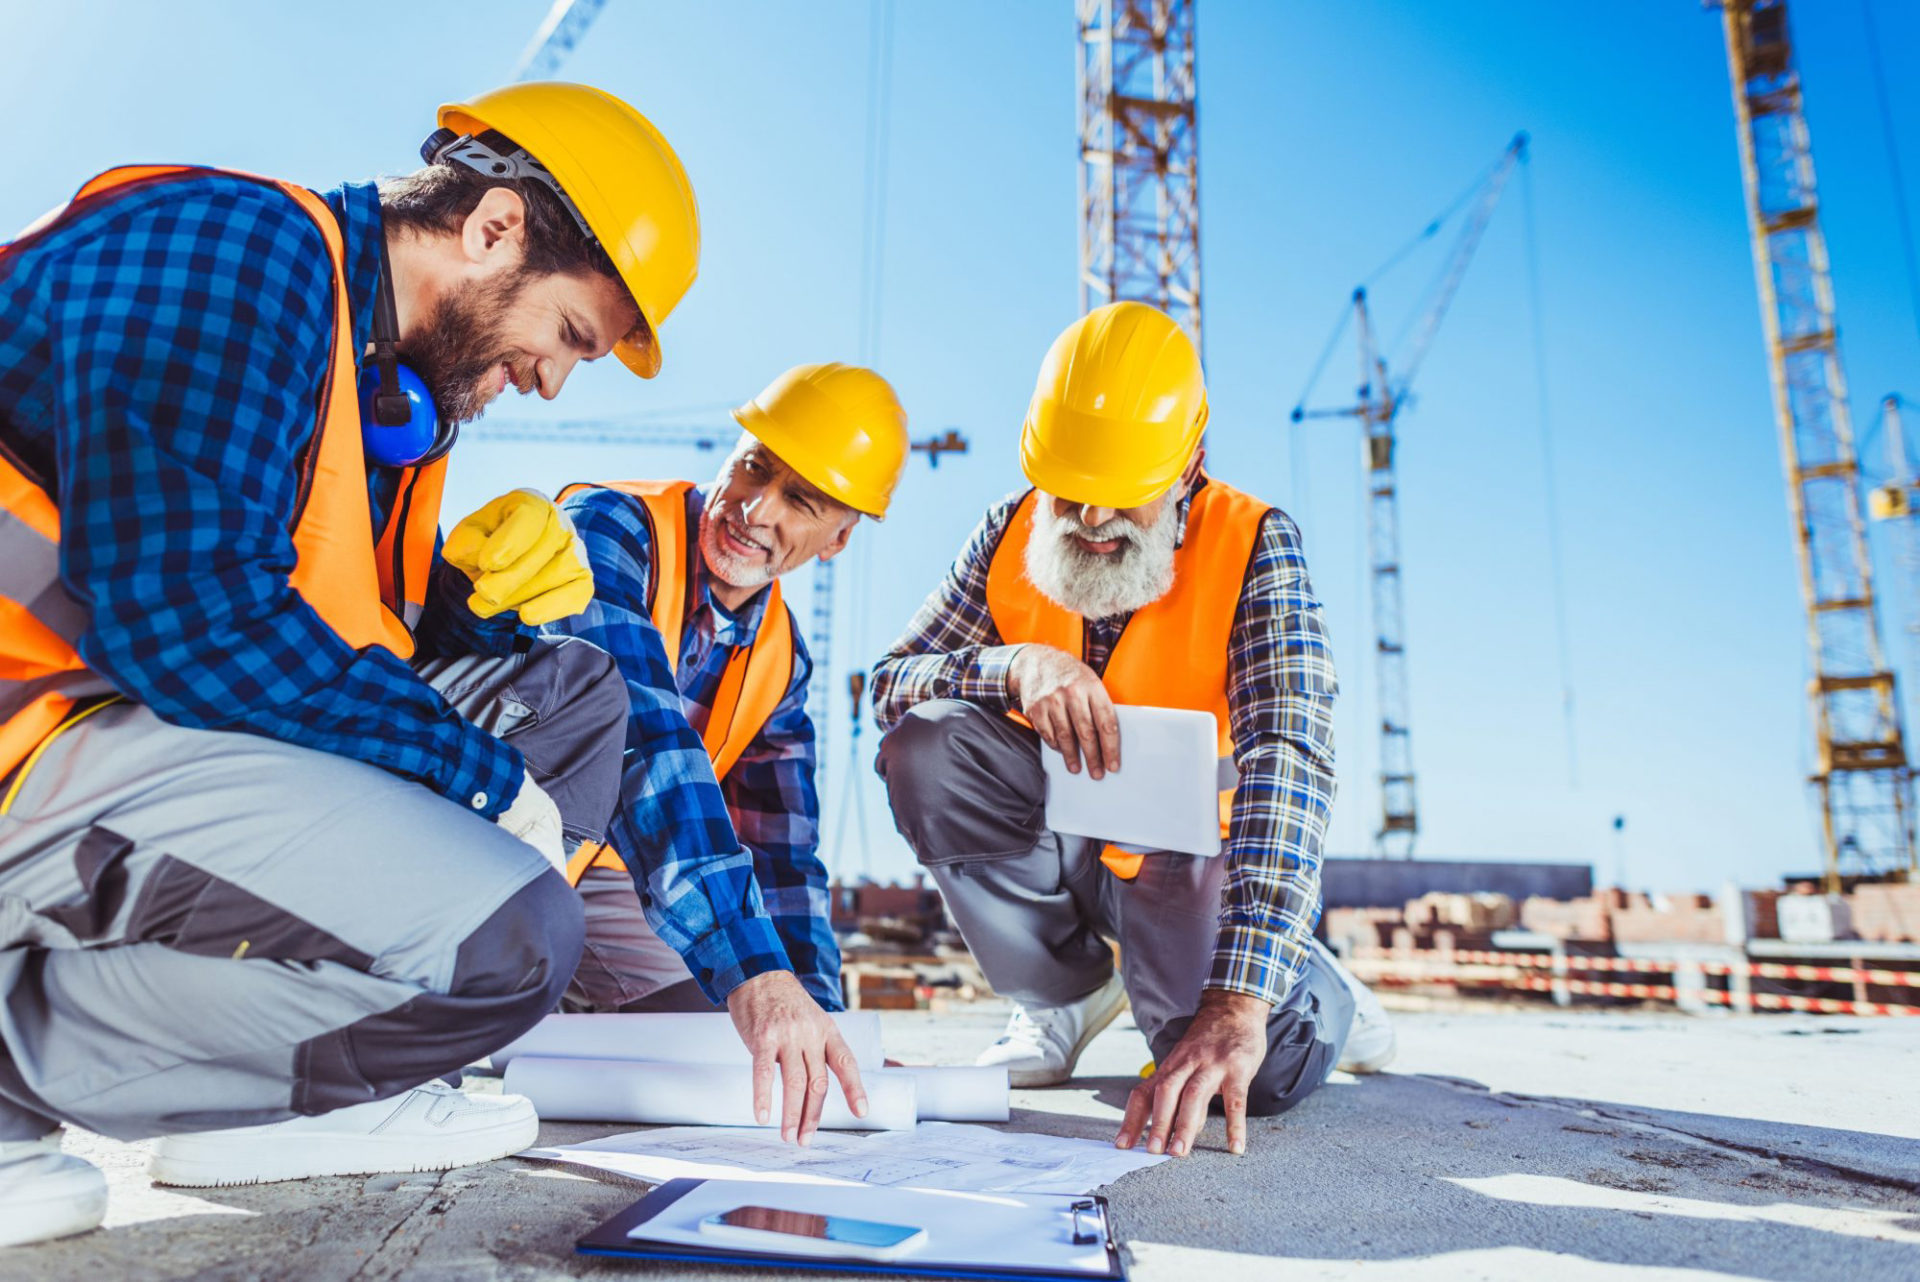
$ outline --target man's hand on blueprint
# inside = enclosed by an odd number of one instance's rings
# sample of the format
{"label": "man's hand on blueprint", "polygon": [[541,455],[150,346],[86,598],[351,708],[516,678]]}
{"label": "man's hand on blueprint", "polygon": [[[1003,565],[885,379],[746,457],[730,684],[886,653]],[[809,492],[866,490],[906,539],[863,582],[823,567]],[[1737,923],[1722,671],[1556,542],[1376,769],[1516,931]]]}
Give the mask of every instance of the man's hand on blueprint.
{"label": "man's hand on blueprint", "polygon": [[808,1145],[818,1126],[829,1087],[829,1074],[838,1079],[849,1107],[856,1117],[866,1116],[867,1100],[855,1055],[829,1017],[790,971],[770,971],[750,978],[727,995],[727,1006],[735,1027],[753,1058],[754,1117],[763,1126],[770,1118],[776,1066],[783,1091],[781,1130],[783,1140]]}

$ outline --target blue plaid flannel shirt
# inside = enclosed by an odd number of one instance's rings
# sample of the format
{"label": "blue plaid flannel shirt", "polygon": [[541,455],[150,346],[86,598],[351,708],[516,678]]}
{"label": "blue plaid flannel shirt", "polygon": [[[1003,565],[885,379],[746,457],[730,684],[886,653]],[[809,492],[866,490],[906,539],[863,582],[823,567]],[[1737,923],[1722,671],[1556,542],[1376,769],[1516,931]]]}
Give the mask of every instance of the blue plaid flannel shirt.
{"label": "blue plaid flannel shirt", "polygon": [[[326,246],[310,218],[279,189],[229,175],[164,182],[108,200],[0,258],[0,448],[55,493],[62,525],[61,579],[92,614],[78,647],[91,669],[174,725],[250,732],[379,765],[493,819],[512,802],[525,772],[520,754],[462,718],[403,661],[382,648],[350,648],[289,585],[299,458],[311,439],[332,347],[333,278]],[[416,630],[421,655],[503,652],[511,647],[512,621],[478,621],[464,608],[464,577],[436,557],[427,610]],[[356,351],[368,340],[378,270],[379,203],[373,184],[348,184],[325,197],[343,224]],[[369,481],[377,529],[390,505],[398,476],[376,472]]]}
{"label": "blue plaid flannel shirt", "polygon": [[[796,633],[794,677],[779,705],[722,782],[717,782],[701,739],[732,646],[750,644],[764,616],[769,594],[763,590],[730,615],[711,596],[703,557],[693,556],[678,671],[672,670],[647,605],[654,553],[641,503],[623,493],[596,488],[576,492],[563,501],[588,552],[596,584],[595,600],[584,613],[550,625],[548,630],[585,638],[613,655],[626,681],[631,703],[621,805],[609,829],[609,840],[628,862],[651,925],[685,958],[704,992],[717,1001],[746,978],[770,970],[791,969],[825,1010],[842,1009],[839,950],[831,929],[827,871],[817,855],[818,833],[814,730],[804,704],[811,662]],[[687,494],[686,528],[692,544],[705,500],[697,487]]]}
{"label": "blue plaid flannel shirt", "polygon": [[[1310,582],[1297,526],[1276,508],[1263,518],[1229,638],[1228,709],[1240,778],[1224,853],[1228,869],[1217,942],[1206,987],[1252,995],[1277,1004],[1285,998],[1308,963],[1310,942],[1321,912],[1320,856],[1335,790],[1332,715],[1337,686],[1330,647]],[[882,729],[889,729],[914,705],[930,699],[960,699],[997,711],[1011,710],[1006,671],[1019,646],[1004,645],[987,610],[987,567],[1023,494],[1015,494],[992,507],[967,541],[954,565],[872,673],[873,702]],[[1103,672],[1129,616],[1086,623],[1084,659],[1096,673]]]}

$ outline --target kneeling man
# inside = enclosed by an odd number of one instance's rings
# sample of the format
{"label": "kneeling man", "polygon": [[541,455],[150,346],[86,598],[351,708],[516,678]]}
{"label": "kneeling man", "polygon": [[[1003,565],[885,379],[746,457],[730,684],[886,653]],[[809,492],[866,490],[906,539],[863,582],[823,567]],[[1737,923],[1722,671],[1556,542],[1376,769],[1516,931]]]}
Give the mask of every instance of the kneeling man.
{"label": "kneeling man", "polygon": [[777,579],[811,560],[826,562],[845,548],[861,515],[882,519],[908,453],[905,414],[887,381],[868,369],[836,364],[796,366],[734,414],[744,431],[713,482],[629,481],[571,487],[562,497],[584,543],[597,585],[594,604],[556,629],[592,641],[615,657],[629,696],[624,778],[606,849],[577,856],[568,871],[586,901],[587,941],[566,1005],[584,1011],[711,1010],[724,1004],[756,1058],[756,1111],[766,1111],[777,1060],[787,1096],[782,1128],[788,1140],[809,1136],[818,1120],[832,1070],[859,1112],[859,1071],[826,1012],[842,1010],[839,952],[831,930],[827,872],[819,859],[814,733],[805,702],[812,666]]}
{"label": "kneeling man", "polygon": [[[1198,357],[1186,334],[1165,314],[1137,302],[1104,306],[1071,325],[1048,352],[1022,433],[1022,467],[1035,488],[995,505],[872,678],[876,711],[886,734],[878,759],[899,830],[934,876],[990,984],[1020,1004],[1007,1032],[979,1061],[1007,1066],[1015,1086],[1065,1082],[1084,1048],[1130,1001],[1158,1068],[1131,1096],[1118,1143],[1185,1155],[1217,1095],[1224,1101],[1230,1149],[1244,1152],[1246,1114],[1278,1114],[1311,1093],[1336,1065],[1373,1069],[1391,1055],[1391,1036],[1376,1002],[1315,943],[1320,849],[1334,791],[1331,730],[1336,678],[1295,525],[1281,512],[1202,472],[1207,404]],[[1219,725],[1219,754],[1238,765],[1238,786],[1223,803],[1223,857],[1135,853],[1045,828],[1042,742],[1097,779],[1122,767],[1115,702],[1212,711]]]}

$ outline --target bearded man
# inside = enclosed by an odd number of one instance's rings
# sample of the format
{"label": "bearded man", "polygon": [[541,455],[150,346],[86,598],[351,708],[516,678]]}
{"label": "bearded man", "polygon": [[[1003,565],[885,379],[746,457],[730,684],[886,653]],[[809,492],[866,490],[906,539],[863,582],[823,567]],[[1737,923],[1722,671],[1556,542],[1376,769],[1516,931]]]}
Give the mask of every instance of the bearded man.
{"label": "bearded man", "polygon": [[[1070,325],[1047,353],[1022,434],[1022,467],[1034,487],[991,508],[944,579],[873,673],[874,706],[885,733],[878,761],[899,830],[931,873],[992,988],[1019,1004],[1005,1033],[978,1061],[1005,1066],[1016,1087],[1065,1082],[1087,1044],[1129,1004],[1157,1062],[1153,1077],[1133,1091],[1116,1142],[1186,1156],[1219,1097],[1230,1151],[1244,1152],[1247,1115],[1278,1114],[1311,1094],[1336,1065],[1368,1072],[1392,1056],[1392,1033],[1377,1003],[1317,942],[1320,849],[1334,793],[1331,716],[1337,681],[1295,526],[1284,513],[1209,477],[1202,468],[1207,404],[1197,354],[1184,332],[1165,314],[1137,302],[1104,306]],[[1223,856],[1134,851],[1045,828],[1042,745],[1063,755],[1068,770],[1125,777],[1115,702],[1207,710],[1217,718],[1220,756],[1239,776],[1223,803]]]}
{"label": "bearded man", "polygon": [[633,107],[586,85],[520,84],[443,108],[414,174],[316,193],[296,184],[203,167],[139,166],[110,171],[0,251],[0,905],[0,1245],[81,1232],[100,1221],[107,1188],[99,1170],[58,1148],[61,1122],[127,1140],[160,1135],[151,1171],[160,1182],[201,1185],[468,1165],[518,1150],[538,1131],[527,1099],[461,1095],[434,1079],[514,1039],[556,1004],[581,954],[582,911],[558,870],[568,844],[598,838],[617,791],[624,703],[611,659],[587,644],[542,642],[529,628],[583,608],[593,587],[576,539],[555,505],[530,491],[503,496],[439,539],[439,498],[455,429],[509,387],[556,397],[578,363],[612,354],[646,378],[661,367],[659,327],[695,277],[700,231],[690,182],[664,137]]}

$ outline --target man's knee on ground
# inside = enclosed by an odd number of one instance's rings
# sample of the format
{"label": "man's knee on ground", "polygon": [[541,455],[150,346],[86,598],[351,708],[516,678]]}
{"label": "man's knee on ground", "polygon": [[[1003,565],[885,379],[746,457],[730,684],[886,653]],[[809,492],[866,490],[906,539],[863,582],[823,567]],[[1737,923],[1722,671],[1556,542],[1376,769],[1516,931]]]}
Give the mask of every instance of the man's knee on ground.
{"label": "man's knee on ground", "polygon": [[1286,1112],[1303,1101],[1324,1084],[1334,1067],[1336,1049],[1332,1043],[1313,1035],[1309,1027],[1302,1025],[1271,1039],[1268,1053],[1248,1091],[1248,1112],[1250,1116],[1271,1116]]}

